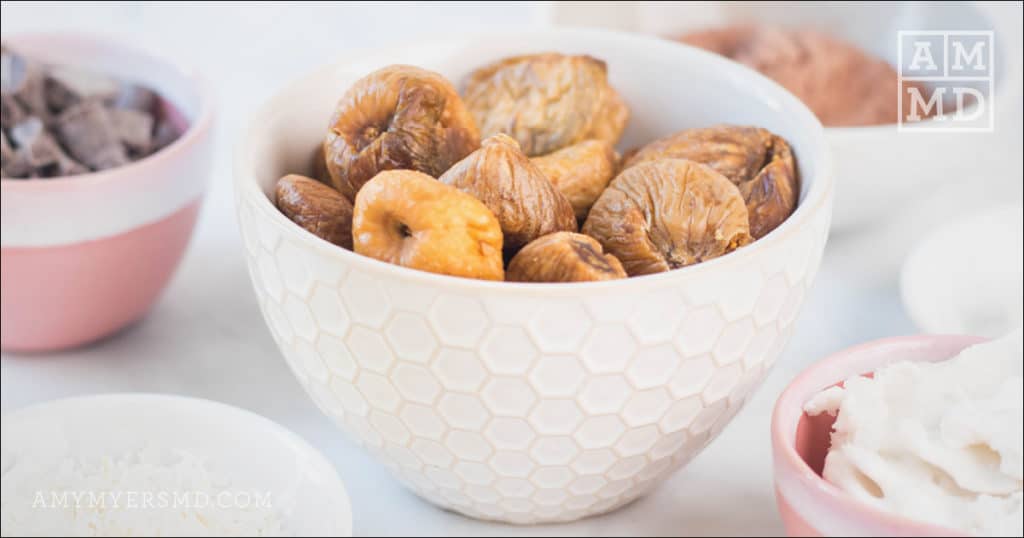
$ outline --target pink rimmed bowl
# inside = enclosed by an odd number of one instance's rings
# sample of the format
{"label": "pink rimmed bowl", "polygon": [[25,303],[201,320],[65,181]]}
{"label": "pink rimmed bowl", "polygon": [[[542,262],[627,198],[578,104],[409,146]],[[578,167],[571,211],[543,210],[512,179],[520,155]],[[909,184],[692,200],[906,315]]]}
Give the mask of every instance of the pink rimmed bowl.
{"label": "pink rimmed bowl", "polygon": [[771,431],[777,504],[788,536],[963,536],[961,532],[894,515],[858,501],[820,477],[829,448],[831,428],[835,419],[827,414],[811,417],[805,413],[803,407],[813,396],[854,376],[870,374],[886,365],[904,360],[936,362],[953,357],[966,347],[984,341],[982,337],[951,335],[924,335],[883,339],[867,343],[842,351],[816,363],[794,379],[779,398],[773,413]]}
{"label": "pink rimmed bowl", "polygon": [[3,37],[15,50],[41,61],[79,66],[145,85],[159,93],[165,111],[182,133],[178,139],[166,148],[146,158],[115,169],[71,177],[31,180],[3,179],[0,219],[2,223],[2,269],[0,310],[2,314],[0,346],[6,351],[47,351],[86,344],[113,333],[144,315],[152,306],[171,277],[186,248],[196,220],[209,171],[214,99],[203,81],[191,70],[128,45],[99,37],[59,34],[23,34]]}

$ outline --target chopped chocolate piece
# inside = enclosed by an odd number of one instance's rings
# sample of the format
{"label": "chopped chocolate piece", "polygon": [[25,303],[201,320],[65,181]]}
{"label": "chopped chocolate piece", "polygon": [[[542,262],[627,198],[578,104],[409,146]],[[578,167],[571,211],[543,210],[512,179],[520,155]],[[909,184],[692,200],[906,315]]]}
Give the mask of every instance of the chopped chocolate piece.
{"label": "chopped chocolate piece", "polygon": [[144,155],[148,154],[153,140],[153,119],[151,115],[130,108],[122,109],[115,108],[108,111],[119,139],[133,154]]}
{"label": "chopped chocolate piece", "polygon": [[152,147],[153,151],[160,150],[174,142],[179,136],[178,130],[170,121],[163,119],[158,122],[153,139]]}
{"label": "chopped chocolate piece", "polygon": [[68,107],[86,99],[109,100],[117,96],[119,89],[119,83],[110,77],[100,74],[71,67],[61,66],[51,68],[46,79],[47,101],[49,106],[55,113],[59,113]]}
{"label": "chopped chocolate piece", "polygon": [[126,83],[121,83],[115,95],[108,101],[111,106],[116,109],[129,109],[145,113],[151,115],[156,111],[158,98],[155,93],[143,87],[137,85]]}
{"label": "chopped chocolate piece", "polygon": [[16,145],[19,153],[25,157],[33,169],[48,165],[57,163],[64,154],[57,143],[46,131],[42,122],[38,118],[32,117],[11,129],[12,140]]}
{"label": "chopped chocolate piece", "polygon": [[13,96],[22,106],[25,111],[47,120],[49,116],[44,90],[44,76],[42,66],[30,61],[23,57],[8,50],[0,56],[0,63],[2,94]]}
{"label": "chopped chocolate piece", "polygon": [[4,93],[0,98],[0,102],[2,102],[2,109],[0,121],[4,129],[8,129],[24,120],[27,114],[23,107],[13,95]]}
{"label": "chopped chocolate piece", "polygon": [[100,171],[118,167],[129,163],[130,159],[122,146],[118,145],[116,146],[108,146],[99,150],[96,154],[91,157],[91,160],[94,164],[93,170]]}
{"label": "chopped chocolate piece", "polygon": [[64,110],[76,103],[80,100],[76,93],[58,80],[51,77],[47,77],[44,88],[47,105],[52,112],[58,115]]}
{"label": "chopped chocolate piece", "polygon": [[71,175],[85,173],[90,170],[68,157],[52,135],[47,131],[43,122],[35,117],[31,117],[10,129],[12,141],[17,145],[17,153],[13,160],[18,163],[13,170],[4,167],[10,173],[20,172],[22,176],[26,175],[24,169],[27,164],[30,174],[35,177],[52,177],[60,175]]}
{"label": "chopped chocolate piece", "polygon": [[57,131],[64,145],[75,159],[95,170],[101,170],[125,164],[129,161],[109,114],[98,100],[85,100],[73,106],[60,115],[57,125]]}
{"label": "chopped chocolate piece", "polygon": [[31,164],[29,156],[24,152],[18,151],[8,160],[3,163],[2,170],[2,177],[7,178],[27,178],[32,174],[33,168]]}

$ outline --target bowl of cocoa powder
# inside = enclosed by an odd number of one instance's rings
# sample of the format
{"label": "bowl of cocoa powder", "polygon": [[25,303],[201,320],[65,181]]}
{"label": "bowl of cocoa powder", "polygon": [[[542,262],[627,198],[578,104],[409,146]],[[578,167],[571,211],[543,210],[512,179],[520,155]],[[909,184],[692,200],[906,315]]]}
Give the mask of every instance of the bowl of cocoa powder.
{"label": "bowl of cocoa powder", "polygon": [[[763,2],[679,3],[641,2],[627,5],[556,2],[549,7],[549,21],[556,24],[599,26],[656,35],[721,55],[767,76],[802,100],[826,127],[826,135],[833,150],[838,185],[831,229],[844,231],[870,227],[946,182],[990,175],[1005,158],[1006,144],[998,144],[1000,116],[993,110],[1006,110],[1019,100],[1020,62],[1014,56],[1012,43],[1002,41],[1015,34],[1004,30],[989,6],[963,2],[935,3],[895,2],[891,3]],[[991,39],[974,58],[960,57],[961,64],[992,61],[984,73],[994,75],[990,95],[984,81],[964,83],[981,92],[984,103],[969,93],[960,108],[953,91],[956,80],[899,80],[900,36],[916,32],[932,32],[932,59],[940,76],[958,60],[950,40],[943,50],[943,31],[976,34],[963,50],[969,56],[987,31]],[[966,130],[951,130],[957,111],[965,117],[977,116],[977,124]],[[915,54],[913,41],[904,36],[903,64],[905,73]],[[928,106],[936,90],[947,90]],[[995,122],[995,130],[988,130],[989,120]],[[914,104],[914,91],[923,99]],[[939,101],[946,117],[939,115]]]}

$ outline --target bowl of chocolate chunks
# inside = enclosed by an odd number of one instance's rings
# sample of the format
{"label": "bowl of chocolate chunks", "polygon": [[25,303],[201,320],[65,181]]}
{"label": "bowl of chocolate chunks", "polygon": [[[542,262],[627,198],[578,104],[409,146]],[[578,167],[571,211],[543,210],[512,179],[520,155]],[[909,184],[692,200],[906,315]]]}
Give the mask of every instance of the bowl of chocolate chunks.
{"label": "bowl of chocolate chunks", "polygon": [[2,348],[6,351],[37,351],[73,347],[108,336],[141,317],[155,303],[184,252],[197,217],[209,170],[213,114],[212,99],[201,78],[188,68],[130,45],[98,37],[69,34],[21,34],[5,36],[0,61],[2,72],[2,278]]}

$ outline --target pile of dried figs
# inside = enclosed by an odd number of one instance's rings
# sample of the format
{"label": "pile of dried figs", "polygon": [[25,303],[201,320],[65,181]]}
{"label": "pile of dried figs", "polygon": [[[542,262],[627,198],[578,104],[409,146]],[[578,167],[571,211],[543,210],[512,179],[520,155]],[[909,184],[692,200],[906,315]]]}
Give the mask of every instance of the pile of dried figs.
{"label": "pile of dried figs", "polygon": [[357,81],[337,103],[323,145],[315,150],[311,177],[292,174],[278,180],[276,205],[288,218],[319,237],[360,254],[410,268],[461,277],[528,282],[572,282],[607,280],[667,271],[718,257],[766,235],[794,211],[800,190],[793,156],[787,141],[760,127],[723,126],[684,130],[630,151],[622,159],[615,151],[630,115],[628,106],[608,81],[606,63],[591,57],[548,53],[507,58],[477,69],[468,76],[461,96],[447,79],[436,73],[404,64],[385,67]]}

